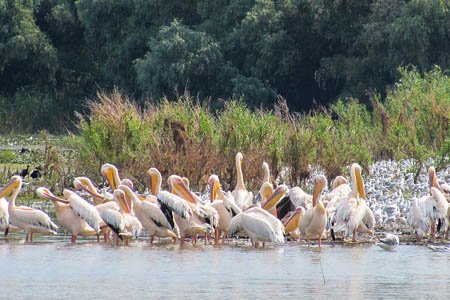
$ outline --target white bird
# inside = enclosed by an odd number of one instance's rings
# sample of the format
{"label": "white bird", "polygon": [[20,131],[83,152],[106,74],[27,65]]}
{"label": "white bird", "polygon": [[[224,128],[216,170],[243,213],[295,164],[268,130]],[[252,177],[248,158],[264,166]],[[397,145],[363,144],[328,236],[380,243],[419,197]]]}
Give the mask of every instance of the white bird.
{"label": "white bird", "polygon": [[[180,232],[180,244],[183,244],[186,236],[191,236],[194,244],[196,243],[198,235],[203,234],[207,235],[213,232],[218,223],[218,213],[212,206],[204,205],[199,202],[196,195],[189,190],[182,178],[176,175],[171,175],[168,179],[171,192],[183,200],[177,202],[189,207],[190,216],[186,218],[177,214],[173,215]],[[161,197],[162,191],[158,195],[158,200],[165,202]]]}
{"label": "white bird", "polygon": [[223,193],[218,176],[213,174],[209,177],[208,181],[209,187],[209,196],[212,206],[216,209],[219,216],[218,225],[215,230],[215,243],[218,244],[222,230],[224,233],[224,238],[228,237],[228,233],[232,218],[241,212],[241,209],[236,206],[232,199],[228,197]]}
{"label": "white bird", "polygon": [[250,238],[254,246],[258,247],[260,240],[265,246],[265,242],[271,242],[280,245],[284,244],[284,231],[282,222],[263,209],[258,207],[253,207],[236,215],[231,222],[229,230],[229,234],[231,235],[244,230]]}
{"label": "white bird", "polygon": [[[83,236],[91,236],[97,234],[102,221],[98,213],[94,208],[97,219],[96,220],[88,214],[90,210],[74,209],[71,202],[71,200],[76,197],[65,192],[64,196],[69,198],[63,199],[56,196],[43,186],[36,189],[37,196],[53,201],[55,208],[55,212],[58,222],[72,234],[71,242],[75,243],[78,235]],[[96,230],[86,222],[86,220],[82,218],[86,210],[88,213],[85,217],[98,228]],[[72,201],[73,205],[77,206],[77,201]]]}
{"label": "white bird", "polygon": [[357,231],[364,231],[368,233],[373,234],[372,230],[375,222],[375,219],[371,210],[367,205],[365,199],[365,192],[363,180],[361,174],[361,167],[356,163],[352,164],[350,172],[352,181],[352,191],[348,198],[341,200],[336,209],[336,212],[333,223],[334,223],[333,228],[335,232],[345,231],[345,238],[352,234],[352,241],[356,241],[356,235]]}
{"label": "white bird", "polygon": [[381,248],[385,250],[391,251],[395,249],[399,244],[399,239],[397,235],[389,233],[386,233],[384,238],[378,240],[380,241],[375,244],[377,245]]}
{"label": "white bird", "polygon": [[35,233],[46,233],[55,234],[58,227],[55,223],[53,223],[47,214],[40,210],[25,206],[16,206],[15,203],[17,196],[21,189],[22,185],[22,178],[16,175],[12,177],[10,181],[0,190],[0,198],[5,197],[9,202],[8,210],[9,214],[9,222],[13,225],[25,231],[26,237],[26,242],[32,241],[32,235]]}
{"label": "white bird", "polygon": [[3,197],[1,198],[0,199],[0,229],[5,231],[4,232],[4,233],[5,240],[9,232],[15,232],[19,230],[20,229],[15,226],[10,224],[9,219],[9,215],[8,208],[9,204],[7,200]]}
{"label": "white bird", "polygon": [[321,242],[322,236],[325,230],[327,222],[327,214],[326,209],[320,198],[322,192],[327,186],[327,181],[324,175],[317,175],[314,180],[314,187],[312,201],[312,207],[306,211],[306,212],[299,222],[299,229],[302,235],[304,235],[308,240],[313,237],[317,237],[319,241],[319,247],[321,246]]}
{"label": "white bird", "polygon": [[242,168],[242,164],[243,156],[241,152],[237,152],[235,159],[237,179],[235,188],[232,192],[232,195],[236,204],[239,208],[243,209],[252,205],[253,203],[253,193],[247,190],[244,182]]}
{"label": "white bird", "polygon": [[134,211],[136,216],[142,224],[143,227],[148,231],[150,238],[150,243],[152,243],[155,236],[160,237],[170,237],[176,240],[177,236],[175,232],[175,227],[172,210],[170,207],[184,207],[185,212],[180,212],[181,215],[189,216],[189,207],[175,204],[176,199],[168,192],[165,199],[163,194],[159,198],[164,198],[166,203],[170,205],[166,205],[162,203],[156,203],[148,201],[142,201],[137,196],[128,186],[121,185],[117,188],[125,192],[125,196],[132,201]]}

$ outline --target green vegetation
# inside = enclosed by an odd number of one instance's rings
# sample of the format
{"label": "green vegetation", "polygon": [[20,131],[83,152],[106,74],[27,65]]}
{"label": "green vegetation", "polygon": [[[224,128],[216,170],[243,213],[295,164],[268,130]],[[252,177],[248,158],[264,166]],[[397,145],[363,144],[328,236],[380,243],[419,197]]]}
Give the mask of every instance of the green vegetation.
{"label": "green vegetation", "polygon": [[[449,1],[401,0],[350,0],[346,1],[324,0],[234,0],[228,1],[206,0],[175,0],[171,1],[141,0],[122,1],[118,0],[0,0],[0,133],[32,133],[44,129],[60,135],[75,128],[77,112],[87,114],[86,99],[95,99],[98,89],[110,93],[117,87],[123,94],[131,95],[142,108],[150,97],[155,105],[162,98],[176,102],[181,97],[198,99],[213,111],[226,105],[222,99],[241,99],[248,109],[272,108],[282,96],[291,110],[305,113],[315,108],[315,102],[325,106],[334,113],[330,105],[340,99],[346,106],[348,97],[370,107],[372,99],[383,106],[393,86],[402,76],[398,68],[414,66],[421,73],[430,72],[436,65],[445,71],[450,69],[450,5]],[[326,121],[318,118],[314,126],[326,126]],[[342,141],[342,133],[337,132],[336,141]],[[281,159],[280,154],[270,154],[277,160]],[[323,140],[324,144],[336,142],[331,140]],[[389,146],[383,151],[392,151]]]}
{"label": "green vegetation", "polygon": [[177,102],[162,101],[156,105],[152,104],[143,109],[116,90],[111,94],[98,94],[98,100],[89,102],[91,114],[80,122],[80,166],[84,173],[93,176],[98,176],[101,163],[110,162],[116,164],[124,176],[130,177],[144,186],[146,181],[145,171],[152,166],[161,170],[164,176],[175,173],[188,177],[193,183],[202,185],[206,183],[205,175],[217,173],[229,187],[235,183],[234,158],[237,151],[243,152],[245,159],[243,167],[251,188],[258,188],[262,175],[262,162],[267,161],[276,177],[284,167],[288,167],[290,178],[284,178],[291,183],[298,183],[308,176],[312,165],[322,167],[330,179],[340,174],[345,174],[345,167],[356,161],[367,169],[371,162],[378,159],[391,159],[414,158],[419,168],[430,158],[435,159],[438,168],[449,163],[450,101],[450,78],[437,68],[423,76],[416,70],[401,70],[403,76],[383,104],[376,95],[372,100],[373,109],[369,110],[355,99],[347,102],[339,101],[329,108],[302,115],[289,113],[286,103],[281,99],[273,110],[251,110],[241,101],[229,101],[222,110],[214,110],[191,99],[180,97]]}

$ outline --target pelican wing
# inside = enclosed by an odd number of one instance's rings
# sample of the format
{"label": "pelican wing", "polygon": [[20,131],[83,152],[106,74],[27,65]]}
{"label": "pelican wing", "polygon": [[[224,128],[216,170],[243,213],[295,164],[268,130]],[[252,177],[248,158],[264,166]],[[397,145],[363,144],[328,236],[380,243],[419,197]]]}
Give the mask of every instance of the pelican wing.
{"label": "pelican wing", "polygon": [[277,234],[279,233],[284,234],[284,226],[281,222],[281,221],[271,214],[265,210],[261,208],[257,207],[255,207],[246,211],[247,214],[253,214],[257,217],[263,219],[270,224],[270,225]]}
{"label": "pelican wing", "polygon": [[[243,226],[248,235],[256,237],[258,240],[267,241],[273,242],[279,244],[284,244],[284,235],[274,228],[270,223],[262,214],[258,213],[244,213],[242,217]],[[278,219],[275,220],[279,221]]]}
{"label": "pelican wing", "polygon": [[431,187],[431,193],[435,201],[434,208],[435,206],[436,217],[439,218],[446,218],[449,205],[445,197],[440,190],[436,189],[438,188]]}
{"label": "pelican wing", "polygon": [[305,231],[309,226],[310,225],[313,218],[313,208],[311,208],[306,211],[306,212],[300,219],[299,224],[299,228],[303,235],[304,233],[305,235]]}
{"label": "pelican wing", "polygon": [[97,232],[101,231],[100,230],[100,223],[102,220],[96,207],[90,204],[82,198],[76,194],[72,194],[69,198],[70,204],[73,210],[90,226]]}
{"label": "pelican wing", "polygon": [[289,190],[288,195],[292,202],[295,208],[296,207],[301,206],[307,209],[312,206],[312,196],[303,191],[300,187],[294,187]]}
{"label": "pelican wing", "polygon": [[95,206],[95,207],[100,215],[101,217],[101,212],[105,210],[110,209],[117,211],[120,211],[120,207],[119,206],[116,202],[110,201]]}
{"label": "pelican wing", "polygon": [[277,204],[276,206],[277,212],[277,216],[280,220],[284,218],[289,212],[294,211],[296,207],[294,205],[291,200],[289,195],[280,200]]}
{"label": "pelican wing", "polygon": [[125,230],[125,223],[123,217],[121,213],[115,210],[111,209],[105,209],[100,212],[100,217],[103,219],[104,223],[108,225],[118,236],[122,241],[121,232],[122,234]]}
{"label": "pelican wing", "polygon": [[125,214],[123,217],[126,229],[130,232],[132,233],[133,237],[137,239],[141,234],[143,226],[142,225],[142,224],[136,217],[129,214]]}
{"label": "pelican wing", "polygon": [[42,211],[35,209],[22,206],[18,206],[14,211],[14,216],[21,222],[27,223],[31,225],[45,228],[51,230],[55,231],[55,234],[58,227],[56,224],[52,222],[48,215]]}
{"label": "pelican wing", "polygon": [[192,215],[192,209],[190,208],[188,203],[182,198],[166,191],[162,191],[157,195],[158,203],[162,203],[166,206],[172,211],[180,216],[185,219],[189,218],[190,215]]}
{"label": "pelican wing", "polygon": [[243,231],[244,229],[243,221],[242,221],[244,213],[242,212],[240,213],[231,219],[229,230],[228,232],[229,236],[232,236],[239,232]]}
{"label": "pelican wing", "polygon": [[[142,212],[150,218],[156,225],[164,227],[173,230],[174,226],[173,221],[173,215],[172,217],[170,210],[168,213],[170,214],[169,219],[165,213],[164,214],[164,209],[159,207],[156,203],[149,202],[145,201],[144,200],[141,204],[141,208]],[[163,203],[162,206],[166,207]]]}

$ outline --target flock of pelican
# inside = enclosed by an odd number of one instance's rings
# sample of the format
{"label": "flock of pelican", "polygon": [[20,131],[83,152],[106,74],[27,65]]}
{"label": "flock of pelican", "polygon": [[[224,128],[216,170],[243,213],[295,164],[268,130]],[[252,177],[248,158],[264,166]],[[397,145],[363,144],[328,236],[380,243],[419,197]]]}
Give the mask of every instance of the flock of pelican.
{"label": "flock of pelican", "polygon": [[[246,187],[242,170],[243,155],[237,152],[236,159],[237,182],[233,191],[223,191],[218,175],[209,176],[207,192],[202,194],[191,191],[188,179],[173,174],[167,178],[168,190],[162,190],[162,175],[155,167],[146,171],[150,182],[148,194],[143,195],[135,191],[131,179],[120,179],[118,168],[111,164],[103,164],[101,173],[108,183],[110,189],[99,191],[88,177],[76,177],[73,183],[74,190],[64,189],[62,196],[57,196],[44,186],[36,189],[37,196],[53,201],[56,218],[56,223],[43,211],[29,207],[16,205],[16,199],[22,187],[22,178],[14,175],[7,184],[0,189],[0,225],[6,237],[10,231],[25,231],[25,242],[31,242],[34,233],[56,234],[59,226],[71,233],[71,242],[76,243],[78,237],[96,236],[99,242],[102,234],[106,243],[112,238],[117,246],[122,242],[126,245],[133,239],[139,238],[144,230],[148,233],[152,244],[155,237],[172,239],[183,244],[188,236],[194,245],[201,237],[206,243],[225,244],[228,237],[248,237],[255,248],[266,243],[284,244],[288,235],[292,240],[305,239],[309,242],[317,239],[319,248],[323,239],[340,237],[345,241],[357,242],[358,233],[374,236],[376,221],[374,213],[367,201],[361,167],[356,163],[352,164],[350,170],[351,185],[343,175],[335,178],[329,192],[326,176],[319,174],[314,177],[311,196],[299,187],[289,187],[283,184],[276,186],[272,183],[268,164],[263,162],[264,176],[260,189],[255,196]],[[439,184],[435,169],[431,166],[428,171],[429,193],[411,201],[407,218],[408,224],[419,237],[437,236],[436,226],[444,229],[445,239],[448,233],[450,212],[446,187]],[[380,242],[382,247],[392,247],[398,244],[398,237],[388,235]]]}

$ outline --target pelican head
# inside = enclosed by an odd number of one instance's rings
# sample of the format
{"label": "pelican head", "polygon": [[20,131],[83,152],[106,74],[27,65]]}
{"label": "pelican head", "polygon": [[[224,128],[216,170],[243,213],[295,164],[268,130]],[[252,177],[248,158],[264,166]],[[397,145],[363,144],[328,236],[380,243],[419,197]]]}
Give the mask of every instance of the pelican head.
{"label": "pelican head", "polygon": [[43,187],[40,187],[36,189],[36,193],[39,197],[48,199],[62,203],[68,204],[69,202],[66,200],[56,196],[47,188]]}
{"label": "pelican head", "polygon": [[14,176],[12,176],[12,177],[8,183],[1,189],[0,190],[0,198],[3,197],[8,197],[15,194],[17,195],[21,188],[22,184],[22,179],[20,176],[16,175]]}
{"label": "pelican head", "polygon": [[341,176],[337,176],[333,181],[332,186],[332,190],[343,184],[347,184],[348,182],[348,181],[345,177]]}
{"label": "pelican head", "polygon": [[289,189],[286,185],[282,184],[283,185],[279,185],[272,194],[262,206],[262,208],[266,209],[267,210],[272,208],[276,206],[281,199],[288,193]]}
{"label": "pelican head", "polygon": [[173,193],[179,196],[187,201],[192,203],[196,205],[197,201],[186,185],[183,179],[180,177],[176,175],[171,175],[168,180],[169,185],[172,193]]}
{"label": "pelican head", "polygon": [[312,202],[313,202],[313,207],[315,207],[317,203],[317,201],[320,196],[322,192],[327,186],[327,181],[324,175],[316,175],[314,179],[314,186]]}
{"label": "pelican head", "polygon": [[124,179],[122,179],[120,183],[121,185],[125,185],[131,188],[132,189],[134,189],[134,185],[132,181],[130,179],[126,178]]}
{"label": "pelican head", "polygon": [[98,193],[98,192],[94,186],[89,178],[85,177],[76,177],[74,180],[73,185],[76,190],[82,190],[86,192],[92,196],[99,199],[105,199],[104,195]]}
{"label": "pelican head", "polygon": [[299,222],[300,218],[304,215],[305,211],[305,209],[301,206],[300,206],[296,208],[293,215],[284,223],[285,231],[287,233],[291,232],[295,230],[299,227]]}
{"label": "pelican head", "polygon": [[240,152],[239,151],[236,155],[236,162],[241,162],[243,159],[243,154]]}
{"label": "pelican head", "polygon": [[123,212],[130,214],[131,212],[131,204],[126,196],[125,192],[121,189],[118,189],[114,190],[113,196],[115,200],[120,206]]}
{"label": "pelican head", "polygon": [[361,197],[359,198],[366,199],[364,185],[361,173],[361,168],[359,164],[355,163],[353,163],[351,167],[351,175],[354,186],[356,185],[356,189],[357,195],[354,196],[360,195],[358,196]]}
{"label": "pelican head", "polygon": [[112,190],[115,190],[120,183],[120,180],[118,170],[114,165],[107,163],[105,163],[101,168],[101,173],[106,179]]}
{"label": "pelican head", "polygon": [[147,174],[149,176],[150,180],[150,189],[152,194],[155,195],[158,193],[158,188],[159,190],[162,181],[162,177],[161,174],[158,169],[151,167],[153,168],[148,169]]}
{"label": "pelican head", "polygon": [[208,181],[210,194],[210,198],[211,202],[215,200],[217,197],[218,192],[220,189],[221,188],[220,185],[219,177],[216,175],[214,174],[209,177]]}
{"label": "pelican head", "polygon": [[432,166],[430,166],[428,170],[429,182],[430,189],[432,187],[439,188],[439,185],[437,179],[435,168]]}

